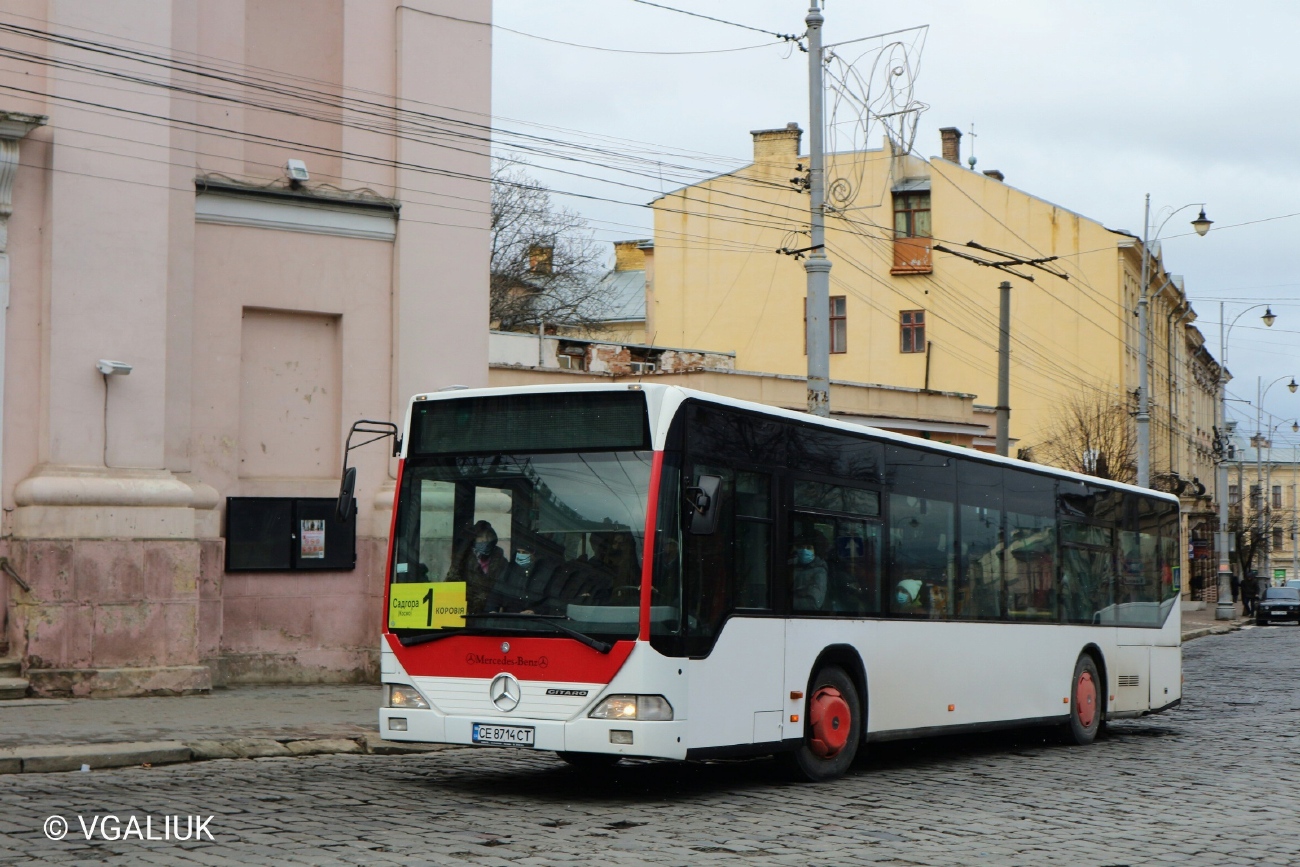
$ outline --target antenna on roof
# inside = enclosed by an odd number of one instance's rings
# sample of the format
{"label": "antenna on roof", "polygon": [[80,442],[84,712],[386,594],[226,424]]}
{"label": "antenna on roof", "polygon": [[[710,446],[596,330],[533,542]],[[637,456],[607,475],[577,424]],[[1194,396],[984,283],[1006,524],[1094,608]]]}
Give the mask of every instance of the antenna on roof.
{"label": "antenna on roof", "polygon": [[972,120],[970,124],[970,130],[968,134],[971,140],[971,151],[967,161],[971,170],[973,171],[977,162],[977,158],[975,154],[975,140],[977,137],[975,130],[975,122]]}

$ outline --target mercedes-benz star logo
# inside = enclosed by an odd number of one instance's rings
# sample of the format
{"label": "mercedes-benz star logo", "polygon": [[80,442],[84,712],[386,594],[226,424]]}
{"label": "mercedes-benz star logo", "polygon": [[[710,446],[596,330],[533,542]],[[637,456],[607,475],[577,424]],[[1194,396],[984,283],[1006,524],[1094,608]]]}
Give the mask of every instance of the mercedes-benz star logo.
{"label": "mercedes-benz star logo", "polygon": [[511,712],[519,705],[521,697],[521,688],[516,678],[506,672],[493,678],[489,687],[489,697],[496,708],[503,712]]}
{"label": "mercedes-benz star logo", "polygon": [[510,644],[503,641],[501,645],[501,653],[508,653],[510,649]]}

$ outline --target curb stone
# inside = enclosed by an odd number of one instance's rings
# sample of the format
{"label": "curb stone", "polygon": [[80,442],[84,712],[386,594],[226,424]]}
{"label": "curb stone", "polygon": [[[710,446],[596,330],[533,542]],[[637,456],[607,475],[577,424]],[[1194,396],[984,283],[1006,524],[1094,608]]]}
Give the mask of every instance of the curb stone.
{"label": "curb stone", "polygon": [[374,731],[355,738],[238,738],[226,740],[212,740],[46,745],[0,749],[0,775],[10,774],[78,771],[85,765],[95,769],[222,759],[258,759],[340,754],[397,755],[428,753],[457,747],[443,744],[407,744],[385,741]]}
{"label": "curb stone", "polygon": [[1240,630],[1243,624],[1242,623],[1227,623],[1193,630],[1183,631],[1181,639],[1182,643],[1186,643],[1193,640],[1210,635],[1221,634],[1225,634]]}
{"label": "curb stone", "polygon": [[35,773],[76,771],[87,765],[91,769],[112,768],[146,764],[166,764],[190,761],[192,757],[191,748],[178,741],[155,741],[81,745],[44,745],[12,748],[0,751],[0,773]]}

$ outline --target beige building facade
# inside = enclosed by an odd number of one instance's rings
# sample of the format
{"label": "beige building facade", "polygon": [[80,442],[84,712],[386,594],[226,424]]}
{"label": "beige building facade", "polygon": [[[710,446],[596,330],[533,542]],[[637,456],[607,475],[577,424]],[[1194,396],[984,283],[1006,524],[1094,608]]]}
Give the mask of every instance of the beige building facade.
{"label": "beige building facade", "polygon": [[[0,654],[18,657],[35,692],[50,694],[116,694],[202,690],[224,681],[364,679],[374,677],[395,464],[379,445],[357,453],[359,509],[355,531],[355,567],[316,568],[299,511],[274,539],[235,539],[226,504],[310,510],[337,493],[342,444],[354,419],[402,419],[407,395],[455,384],[487,384],[488,142],[471,134],[443,147],[440,131],[473,132],[490,117],[490,3],[434,0],[124,0],[70,4],[17,0],[8,11],[26,16],[34,33],[3,38],[35,58],[20,71],[0,72],[10,89],[0,122],[0,198],[8,207],[3,263],[8,301],[3,348],[2,551],[19,579],[0,575]],[[226,568],[236,541],[259,567],[249,572]],[[257,555],[256,546],[274,542],[275,557]]]}

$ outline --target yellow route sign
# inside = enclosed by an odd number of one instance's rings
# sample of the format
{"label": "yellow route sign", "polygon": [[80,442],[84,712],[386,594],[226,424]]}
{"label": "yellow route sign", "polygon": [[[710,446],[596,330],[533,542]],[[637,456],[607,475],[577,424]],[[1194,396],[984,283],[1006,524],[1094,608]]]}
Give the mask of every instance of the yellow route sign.
{"label": "yellow route sign", "polygon": [[390,585],[388,624],[389,628],[411,628],[434,629],[463,626],[466,609],[466,584],[462,582],[435,582],[431,583],[394,583]]}

